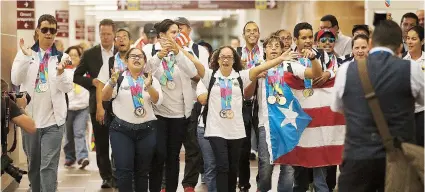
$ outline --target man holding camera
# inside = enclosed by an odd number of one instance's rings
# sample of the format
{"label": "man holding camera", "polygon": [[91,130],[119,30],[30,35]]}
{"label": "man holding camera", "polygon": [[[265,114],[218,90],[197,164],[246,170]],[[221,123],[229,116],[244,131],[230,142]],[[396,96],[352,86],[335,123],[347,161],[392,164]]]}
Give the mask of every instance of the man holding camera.
{"label": "man holding camera", "polygon": [[69,56],[57,50],[53,43],[56,36],[57,28],[57,22],[54,16],[46,14],[41,16],[38,20],[37,28],[38,40],[31,48],[25,46],[23,39],[19,40],[21,49],[16,56],[12,66],[11,80],[14,85],[20,85],[22,91],[26,91],[33,99],[26,108],[29,115],[34,119],[37,129],[33,136],[23,131],[23,142],[27,147],[26,152],[28,159],[29,167],[29,171],[28,175],[31,186],[32,192],[49,191],[56,191],[57,185],[57,173],[64,127],[66,118],[67,108],[65,93],[72,91],[73,85],[72,71],[65,71],[65,66],[70,64]]}

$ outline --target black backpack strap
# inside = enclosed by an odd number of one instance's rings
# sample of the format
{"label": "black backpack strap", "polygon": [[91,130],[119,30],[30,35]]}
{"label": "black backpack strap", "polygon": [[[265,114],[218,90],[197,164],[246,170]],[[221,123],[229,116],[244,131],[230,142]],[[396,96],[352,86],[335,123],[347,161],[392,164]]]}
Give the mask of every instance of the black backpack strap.
{"label": "black backpack strap", "polygon": [[113,56],[109,58],[108,62],[109,68],[109,72],[108,70],[109,74],[109,77],[111,77],[111,69],[115,68],[114,67],[115,60],[115,56]]}
{"label": "black backpack strap", "polygon": [[208,106],[210,95],[211,90],[216,80],[215,75],[217,71],[218,70],[214,70],[211,76],[210,81],[208,87],[208,92],[206,104],[203,111],[202,112],[204,126],[206,127],[206,121],[208,110]]}
{"label": "black backpack strap", "polygon": [[404,58],[408,53],[409,52],[405,52],[403,53],[401,58]]}
{"label": "black backpack strap", "polygon": [[152,44],[152,48],[151,55],[152,57],[158,52],[155,48],[155,44]]}
{"label": "black backpack strap", "polygon": [[243,93],[243,89],[244,91],[243,86],[243,82],[241,78],[240,74],[238,71],[239,77],[237,78],[242,94],[242,98],[244,94]]}
{"label": "black backpack strap", "polygon": [[198,48],[199,45],[195,43],[193,43],[192,48],[192,49],[194,53],[197,57],[198,59],[199,57],[199,46]]}
{"label": "black backpack strap", "polygon": [[241,58],[242,54],[242,47],[237,47],[236,51],[237,51],[238,54]]}

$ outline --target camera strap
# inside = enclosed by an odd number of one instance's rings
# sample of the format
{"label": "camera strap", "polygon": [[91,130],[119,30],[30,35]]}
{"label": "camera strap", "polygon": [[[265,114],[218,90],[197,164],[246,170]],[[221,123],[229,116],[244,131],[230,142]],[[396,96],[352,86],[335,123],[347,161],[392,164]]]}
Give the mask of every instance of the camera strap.
{"label": "camera strap", "polygon": [[7,152],[12,152],[16,149],[17,141],[17,137],[16,124],[13,125],[14,131],[14,138],[13,143],[10,149],[8,151],[7,148],[7,137],[9,130],[9,124],[11,120],[10,117],[10,101],[11,101],[9,96],[5,96],[5,106],[6,110],[5,115],[5,125],[4,129],[2,129],[1,141],[2,147],[2,151],[4,155]]}

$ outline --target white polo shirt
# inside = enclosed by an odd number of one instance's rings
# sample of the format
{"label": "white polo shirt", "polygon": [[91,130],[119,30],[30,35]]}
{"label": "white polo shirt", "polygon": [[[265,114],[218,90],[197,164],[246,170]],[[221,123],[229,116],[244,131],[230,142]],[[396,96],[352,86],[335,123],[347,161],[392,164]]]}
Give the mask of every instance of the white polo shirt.
{"label": "white polo shirt", "polygon": [[153,110],[153,105],[157,106],[162,104],[163,98],[163,94],[162,96],[161,86],[156,78],[153,78],[152,87],[159,93],[159,98],[156,104],[152,103],[150,96],[148,92],[144,90],[145,86],[142,84],[143,91],[142,93],[144,101],[144,105],[143,106],[146,111],[146,116],[142,117],[136,117],[134,113],[135,108],[133,102],[130,87],[127,76],[127,72],[125,72],[121,75],[125,77],[124,78],[120,86],[120,89],[117,96],[117,85],[114,89],[113,94],[113,98],[115,98],[112,103],[113,113],[120,119],[133,124],[139,124],[150,121],[157,120]]}
{"label": "white polo shirt", "polygon": [[[205,137],[218,137],[226,139],[240,139],[246,137],[244,124],[242,112],[242,108],[243,96],[237,79],[240,73],[243,84],[243,88],[245,88],[252,82],[249,78],[249,70],[243,70],[238,73],[236,71],[232,70],[231,74],[227,77],[222,76],[220,69],[215,74],[216,80],[211,90],[209,99],[208,104],[208,111],[205,132]],[[233,119],[226,119],[220,117],[221,105],[221,98],[219,82],[219,77],[226,79],[232,79],[233,86],[232,87],[232,95],[231,108],[233,111],[234,115]],[[204,77],[202,78],[202,82],[207,88],[210,82],[213,70],[206,68]]]}

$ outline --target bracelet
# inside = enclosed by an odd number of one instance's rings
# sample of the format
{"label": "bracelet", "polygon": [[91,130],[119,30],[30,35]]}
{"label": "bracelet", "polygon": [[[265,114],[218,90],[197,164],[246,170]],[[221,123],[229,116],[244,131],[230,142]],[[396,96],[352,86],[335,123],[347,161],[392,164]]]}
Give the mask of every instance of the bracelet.
{"label": "bracelet", "polygon": [[110,80],[109,78],[108,83],[112,88],[116,88],[115,87],[117,83],[115,82],[116,83],[112,82],[111,78]]}

